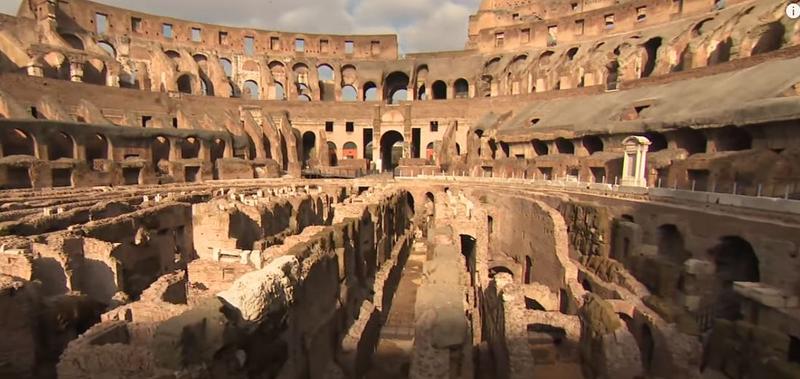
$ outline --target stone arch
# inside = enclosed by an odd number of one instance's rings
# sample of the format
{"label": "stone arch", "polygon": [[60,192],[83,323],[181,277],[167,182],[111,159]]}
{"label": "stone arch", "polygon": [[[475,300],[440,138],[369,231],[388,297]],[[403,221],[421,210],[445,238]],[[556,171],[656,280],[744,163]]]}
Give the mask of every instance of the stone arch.
{"label": "stone arch", "polygon": [[404,138],[402,134],[394,130],[390,130],[382,134],[380,144],[380,154],[382,161],[382,168],[384,171],[393,170],[399,163],[399,159],[403,157],[404,142]]}
{"label": "stone arch", "polygon": [[154,138],[151,144],[152,163],[155,168],[159,167],[158,164],[161,160],[169,161],[171,153],[171,144],[169,139],[163,136],[158,136]]}
{"label": "stone arch", "polygon": [[274,84],[275,89],[274,91],[273,100],[286,100],[285,89],[282,83],[276,81]]}
{"label": "stone arch", "polygon": [[760,282],[759,260],[751,244],[746,240],[737,236],[727,236],[720,239],[719,243],[708,251],[716,266],[715,278],[718,284],[718,290],[714,312],[716,317],[732,320],[741,319],[739,298],[733,289],[733,282]]}
{"label": "stone arch", "polygon": [[220,58],[219,60],[225,74],[228,78],[232,77],[233,71],[233,67],[232,63],[229,59],[225,58]]}
{"label": "stone arch", "polygon": [[563,138],[557,138],[555,142],[556,149],[559,154],[575,154],[575,148],[573,142]]}
{"label": "stone arch", "polygon": [[0,137],[0,143],[2,146],[2,156],[5,157],[15,155],[36,156],[35,151],[35,141],[33,137],[23,130],[8,128],[3,128]]}
{"label": "stone arch", "polygon": [[108,141],[104,135],[98,134],[93,135],[87,139],[85,147],[86,151],[86,159],[88,163],[92,164],[94,160],[105,160],[109,158],[110,154],[109,152],[110,148]]}
{"label": "stone arch", "polygon": [[751,51],[751,55],[757,55],[780,49],[783,44],[784,35],[786,31],[785,26],[779,21],[775,21],[762,26],[763,31],[760,34],[756,40]]}
{"label": "stone arch", "polygon": [[351,85],[344,85],[346,86],[342,87],[341,98],[342,101],[350,102],[357,101],[358,99],[358,94],[356,88]]}
{"label": "stone arch", "polygon": [[211,145],[210,153],[211,157],[211,163],[215,162],[220,159],[224,158],[224,154],[226,146],[226,142],[223,140],[218,138],[213,141]]}
{"label": "stone arch", "polygon": [[75,151],[76,145],[74,139],[66,133],[62,132],[58,132],[49,136],[47,145],[48,149],[48,158],[52,161],[60,159],[71,159],[75,157]]}
{"label": "stone arch", "polygon": [[316,158],[316,150],[317,152],[316,143],[316,134],[310,131],[306,131],[302,136],[303,154],[303,160],[304,166],[309,166],[312,159]]}
{"label": "stone arch", "polygon": [[179,76],[176,81],[177,91],[183,93],[188,94],[192,94],[192,80],[191,75],[187,73]]}
{"label": "stone arch", "polygon": [[248,80],[244,82],[243,89],[243,94],[242,92],[243,97],[247,99],[258,100],[260,97],[260,89],[259,85],[256,81],[252,80]]}
{"label": "stone arch", "polygon": [[602,152],[604,149],[604,145],[602,139],[598,136],[585,136],[582,140],[582,145],[587,151],[590,155],[598,152]]}
{"label": "stone arch", "polygon": [[97,42],[98,47],[99,47],[107,53],[113,58],[116,58],[117,54],[116,49],[112,44],[106,41],[101,41]]}
{"label": "stone arch", "polygon": [[363,101],[377,101],[378,99],[378,92],[376,84],[372,82],[368,82],[364,84],[363,89]]}
{"label": "stone arch", "polygon": [[201,90],[201,94],[204,96],[214,96],[214,92],[213,83],[201,72],[200,82]]}
{"label": "stone arch", "polygon": [[514,274],[512,270],[506,266],[505,266],[501,264],[494,264],[489,267],[489,271],[488,275],[490,279],[494,278],[497,274],[504,273],[510,275],[512,279],[514,278]]}
{"label": "stone arch", "polygon": [[42,57],[44,65],[43,70],[44,77],[48,78],[64,80],[71,80],[71,74],[70,63],[66,56],[58,52],[51,52],[46,54]]}
{"label": "stone arch", "polygon": [[89,59],[84,65],[84,69],[83,82],[90,84],[102,85],[106,85],[107,79],[107,69],[106,64],[102,60],[96,59]]}
{"label": "stone arch", "polygon": [[651,76],[656,68],[658,55],[659,50],[662,44],[662,37],[656,37],[650,39],[642,45],[643,49],[643,56],[642,62],[643,60],[641,75],[643,78]]}
{"label": "stone arch", "polygon": [[447,86],[445,82],[440,80],[438,80],[433,83],[431,88],[432,90],[432,98],[435,100],[440,100],[447,99]]}
{"label": "stone arch", "polygon": [[724,40],[719,42],[713,51],[709,55],[707,62],[708,67],[709,66],[729,61],[731,57],[731,52],[733,41],[731,37],[729,37]]}
{"label": "stone arch", "polygon": [[384,83],[384,99],[390,104],[395,104],[406,99],[407,99],[407,90],[409,83],[409,78],[407,74],[399,71],[395,71],[386,76]]}
{"label": "stone arch", "polygon": [[199,154],[201,145],[200,141],[194,137],[187,137],[186,139],[182,140],[180,144],[181,154],[181,159],[195,159],[199,158]]}
{"label": "stone arch", "polygon": [[543,156],[548,155],[549,151],[547,144],[542,141],[538,139],[535,139],[531,141],[531,143],[532,147],[536,156]]}
{"label": "stone arch", "polygon": [[463,78],[458,78],[454,83],[454,98],[469,98],[469,82]]}
{"label": "stone arch", "polygon": [[657,232],[658,241],[657,242],[657,249],[658,255],[668,260],[677,264],[682,264],[683,262],[691,257],[689,253],[685,248],[684,243],[684,239],[682,234],[675,224],[665,224],[658,227]]}
{"label": "stone arch", "polygon": [[321,82],[332,82],[335,80],[335,76],[333,68],[329,65],[325,63],[318,65],[317,69],[318,75],[318,80]]}
{"label": "stone arch", "polygon": [[77,50],[85,50],[85,45],[82,39],[76,35],[67,33],[63,33],[65,34],[60,34],[61,38],[65,41],[70,48]]}
{"label": "stone arch", "polygon": [[579,51],[579,47],[573,47],[568,50],[567,51],[565,55],[566,55],[568,61],[573,61],[575,57]]}
{"label": "stone arch", "polygon": [[347,141],[343,146],[343,148],[342,155],[344,159],[356,159],[357,157],[357,144],[351,141]]}

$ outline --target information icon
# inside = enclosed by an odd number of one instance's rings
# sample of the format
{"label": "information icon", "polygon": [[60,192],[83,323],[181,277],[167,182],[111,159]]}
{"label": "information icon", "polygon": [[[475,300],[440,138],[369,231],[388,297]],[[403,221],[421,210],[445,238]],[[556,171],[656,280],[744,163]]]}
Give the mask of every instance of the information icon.
{"label": "information icon", "polygon": [[800,18],[800,4],[796,3],[792,3],[787,5],[786,10],[786,15],[791,19],[796,19]]}

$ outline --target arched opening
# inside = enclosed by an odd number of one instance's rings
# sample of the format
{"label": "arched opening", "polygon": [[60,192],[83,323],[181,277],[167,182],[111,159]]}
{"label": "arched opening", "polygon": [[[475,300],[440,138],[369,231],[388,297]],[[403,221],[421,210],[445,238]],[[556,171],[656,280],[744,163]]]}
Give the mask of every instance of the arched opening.
{"label": "arched opening", "polygon": [[584,147],[590,155],[598,152],[602,152],[604,148],[604,145],[600,137],[596,136],[587,136],[582,139],[583,148]]}
{"label": "arched opening", "polygon": [[426,87],[423,83],[418,89],[417,94],[417,99],[420,100],[426,100],[427,98],[427,94]]}
{"label": "arched opening", "polygon": [[404,138],[399,132],[392,130],[384,133],[381,137],[380,146],[382,165],[382,169],[385,171],[390,171],[397,167],[401,158],[403,158],[404,142]]}
{"label": "arched opening", "polygon": [[357,91],[354,87],[350,85],[347,85],[342,88],[341,96],[341,100],[344,101],[350,102],[355,101],[357,101]]}
{"label": "arched opening", "polygon": [[718,129],[715,133],[716,138],[715,143],[717,151],[738,151],[751,149],[752,143],[752,138],[750,134],[743,129],[736,127],[725,127],[721,129]]}
{"label": "arched opening", "polygon": [[377,86],[372,82],[368,82],[364,84],[363,89],[363,101],[377,101],[378,99],[378,95]]}
{"label": "arched opening", "polygon": [[357,157],[357,145],[353,142],[349,141],[351,142],[346,142],[343,146],[342,156],[346,159],[356,159]]}
{"label": "arched opening", "polygon": [[228,78],[232,77],[233,66],[231,61],[225,58],[220,58],[220,60],[219,60],[225,74]]}
{"label": "arched opening", "polygon": [[327,141],[328,153],[328,161],[329,165],[334,166],[336,166],[338,163],[337,147],[335,143],[331,141]]}
{"label": "arched opening", "polygon": [[666,138],[663,134],[656,132],[649,132],[644,134],[644,135],[651,143],[648,149],[648,152],[655,152],[667,149],[668,145]]}
{"label": "arched opening", "polygon": [[570,48],[566,53],[566,56],[569,61],[573,61],[579,50],[579,48],[577,47],[572,47],[574,48]]}
{"label": "arched opening", "polygon": [[243,98],[248,99],[256,100],[260,98],[260,89],[258,83],[252,80],[248,80],[244,82],[243,93]]}
{"label": "arched opening", "polygon": [[318,65],[317,72],[318,70],[318,80],[322,82],[334,82],[334,71],[332,67],[326,64]]}
{"label": "arched opening", "polygon": [[570,141],[563,138],[559,138],[555,140],[555,145],[557,150],[559,154],[570,154],[570,155],[574,154],[574,144]]}
{"label": "arched opening", "polygon": [[458,78],[454,83],[454,92],[455,98],[460,99],[464,99],[469,97],[469,84],[467,80],[462,78]]}
{"label": "arched opening", "polygon": [[409,79],[408,75],[402,72],[392,72],[385,78],[384,97],[388,102],[390,104],[395,104],[408,99],[407,94],[407,90],[409,83]]}
{"label": "arched opening", "polygon": [[211,82],[208,78],[201,74],[200,82],[201,88],[201,94],[204,96],[214,96],[213,84]]}
{"label": "arched opening", "polygon": [[43,73],[44,77],[48,78],[64,80],[70,80],[71,76],[70,61],[63,55],[56,52],[52,52],[45,55],[43,58],[45,64],[43,68]]}
{"label": "arched opening", "polygon": [[181,159],[195,159],[199,157],[200,145],[200,141],[193,137],[188,137],[182,141],[180,145],[181,151]]}
{"label": "arched opening", "polygon": [[657,37],[649,40],[643,45],[644,49],[644,64],[642,67],[641,77],[649,77],[653,72],[656,66],[657,62],[658,51],[662,44],[662,37]]}
{"label": "arched opening", "polygon": [[661,226],[657,229],[658,243],[657,247],[658,255],[668,260],[677,264],[682,264],[686,259],[690,258],[690,254],[686,250],[684,246],[684,240],[681,233],[675,225],[671,224],[666,224]]}
{"label": "arched opening", "polygon": [[225,141],[221,139],[215,139],[211,146],[211,159],[212,163],[218,161],[216,160],[221,159],[224,157],[224,153],[226,145]]}
{"label": "arched opening", "polygon": [[105,41],[101,41],[96,44],[110,56],[113,58],[117,57],[116,56],[116,49],[109,43]]}
{"label": "arched opening", "polygon": [[500,273],[504,273],[510,275],[513,280],[514,276],[513,271],[509,268],[505,266],[500,265],[496,265],[489,268],[489,278],[492,279],[498,274]]}
{"label": "arched opening", "polygon": [[434,143],[430,142],[426,147],[426,159],[429,161],[434,161],[435,155]]}
{"label": "arched opening", "polygon": [[60,132],[50,136],[48,140],[48,151],[50,160],[56,160],[64,158],[67,159],[71,159],[74,157],[75,149],[75,144],[73,138],[65,133]]}
{"label": "arched opening", "polygon": [[4,128],[2,131],[2,152],[4,157],[18,155],[35,156],[35,146],[33,138],[23,131],[19,129]]}
{"label": "arched opening", "polygon": [[163,160],[168,162],[170,159],[170,151],[171,149],[170,142],[167,138],[162,136],[157,136],[154,140],[151,145],[152,161],[154,168],[158,169],[158,163]]}
{"label": "arched opening", "polygon": [[193,93],[192,92],[192,83],[191,76],[188,74],[183,74],[177,79],[177,83],[178,91],[182,93],[189,94]]}
{"label": "arched opening", "polygon": [[107,77],[107,69],[105,64],[103,61],[96,59],[89,59],[84,65],[83,82],[90,84],[101,85],[106,85]]}
{"label": "arched opening", "polygon": [[693,67],[694,54],[691,45],[687,45],[684,49],[680,54],[679,59],[676,65],[672,69],[673,72],[677,72],[687,70]]}
{"label": "arched opening", "polygon": [[100,134],[96,134],[95,136],[89,138],[86,143],[86,160],[91,166],[95,160],[104,160],[108,159],[109,155],[109,146],[107,140],[104,136]]}
{"label": "arched opening", "polygon": [[730,61],[731,50],[733,43],[732,39],[729,37],[723,41],[719,42],[714,50],[710,54],[708,58],[707,65],[709,66],[724,62]]}
{"label": "arched opening", "polygon": [[438,80],[440,81],[435,81],[432,86],[432,91],[433,99],[436,100],[446,99],[447,97],[447,86],[444,81]]}
{"label": "arched opening", "polygon": [[406,203],[408,207],[407,212],[409,216],[409,218],[412,218],[415,212],[415,202],[413,197],[411,193],[407,191],[406,196]]}
{"label": "arched opening", "polygon": [[308,131],[302,134],[303,152],[303,159],[304,167],[308,167],[311,160],[316,157],[316,136],[312,131]]}
{"label": "arched opening", "polygon": [[72,34],[61,34],[62,39],[65,41],[70,48],[78,50],[83,50],[85,49],[83,41],[78,37]]}
{"label": "arched opening", "polygon": [[681,129],[675,132],[675,137],[676,147],[684,149],[691,155],[707,152],[707,139],[705,135],[702,131],[694,129]]}
{"label": "arched opening", "polygon": [[754,45],[750,55],[757,55],[780,49],[783,44],[783,40],[786,30],[784,25],[779,20],[766,25],[764,30]]}
{"label": "arched opening", "polygon": [[532,147],[536,156],[544,156],[549,154],[548,149],[549,151],[547,144],[542,141],[538,139],[535,139],[531,141],[531,143]]}
{"label": "arched opening", "polygon": [[310,102],[311,100],[310,96],[306,94],[300,94],[297,99],[298,101],[305,102]]}
{"label": "arched opening", "polygon": [[722,237],[719,243],[709,251],[714,260],[716,267],[715,278],[718,282],[719,290],[714,311],[716,317],[732,320],[737,320],[741,318],[739,298],[733,289],[733,282],[756,282],[760,281],[759,261],[750,243],[742,238],[735,236]]}
{"label": "arched opening", "polygon": [[461,252],[465,259],[466,265],[466,270],[470,275],[470,285],[474,285],[475,278],[476,258],[476,239],[469,235],[464,234],[460,234]]}
{"label": "arched opening", "polygon": [[584,278],[581,283],[582,286],[584,290],[588,292],[592,292],[592,288],[591,284],[588,279]]}
{"label": "arched opening", "polygon": [[275,88],[274,95],[272,99],[275,100],[284,100],[285,98],[285,90],[283,85],[279,82],[275,82],[274,84]]}

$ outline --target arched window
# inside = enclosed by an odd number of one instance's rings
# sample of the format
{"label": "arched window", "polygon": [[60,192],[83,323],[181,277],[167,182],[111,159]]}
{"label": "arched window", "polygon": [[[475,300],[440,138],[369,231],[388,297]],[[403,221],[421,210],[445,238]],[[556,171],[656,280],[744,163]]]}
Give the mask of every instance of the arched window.
{"label": "arched window", "polygon": [[252,80],[244,81],[244,86],[243,97],[247,99],[251,99],[256,100],[260,98],[260,89],[259,84]]}
{"label": "arched window", "polygon": [[230,78],[232,75],[233,68],[232,63],[231,61],[225,58],[220,58],[220,64],[221,64],[226,76]]}
{"label": "arched window", "polygon": [[347,85],[342,88],[341,100],[350,102],[351,101],[357,101],[357,97],[358,95],[356,89],[351,85]]}
{"label": "arched window", "polygon": [[99,133],[94,136],[89,138],[86,144],[86,159],[91,165],[94,160],[103,160],[108,159],[109,153],[109,148],[108,143],[105,137]]}
{"label": "arched window", "polygon": [[469,85],[468,81],[462,78],[458,78],[454,84],[454,88],[455,98],[469,98]]}
{"label": "arched window", "polygon": [[353,142],[346,142],[343,146],[342,156],[346,159],[356,159],[357,157],[357,145]]}
{"label": "arched window", "polygon": [[378,99],[378,95],[377,86],[372,82],[368,82],[366,83],[365,83],[363,88],[364,92],[363,96],[364,96],[363,100],[366,101],[377,101]]}
{"label": "arched window", "polygon": [[570,141],[563,138],[559,138],[555,140],[555,144],[559,154],[574,154],[574,144]]}
{"label": "arched window", "polygon": [[33,138],[23,131],[19,129],[4,128],[0,135],[0,143],[2,147],[2,152],[4,157],[15,155],[21,155],[34,156],[35,154]]}
{"label": "arched window", "polygon": [[193,137],[188,137],[180,143],[181,152],[181,159],[195,159],[199,157],[200,145],[200,141]]}
{"label": "arched window", "polygon": [[587,151],[590,155],[596,153],[594,152],[599,152],[603,151],[604,146],[602,140],[597,136],[585,136],[582,141],[583,146]]}
{"label": "arched window", "polygon": [[408,75],[402,72],[397,71],[389,74],[385,79],[384,94],[384,98],[391,104],[395,104],[401,101],[408,99],[407,90],[409,82],[409,78]]}
{"label": "arched window", "polygon": [[191,94],[192,92],[192,83],[191,78],[189,74],[185,74],[183,75],[182,75],[178,78],[177,83],[178,91],[182,93]]}
{"label": "arched window", "polygon": [[435,100],[447,99],[447,85],[442,81],[435,81],[432,86],[432,90],[433,98]]}
{"label": "arched window", "polygon": [[331,82],[334,81],[334,71],[332,67],[326,64],[323,64],[318,66],[318,77],[319,81],[327,82]]}
{"label": "arched window", "polygon": [[111,57],[116,57],[116,51],[114,47],[109,43],[105,41],[101,41],[96,44],[100,47],[100,48],[107,52]]}
{"label": "arched window", "polygon": [[649,77],[653,72],[656,66],[658,53],[659,49],[662,44],[662,38],[658,37],[648,40],[643,46],[644,49],[643,56],[644,65],[642,67],[641,77]]}
{"label": "arched window", "polygon": [[48,149],[50,160],[56,160],[64,158],[69,159],[74,158],[75,143],[72,137],[62,132],[60,132],[53,135],[49,138]]}
{"label": "arched window", "polygon": [[274,100],[285,100],[286,96],[285,95],[285,90],[283,85],[279,82],[275,82],[275,93],[273,99]]}

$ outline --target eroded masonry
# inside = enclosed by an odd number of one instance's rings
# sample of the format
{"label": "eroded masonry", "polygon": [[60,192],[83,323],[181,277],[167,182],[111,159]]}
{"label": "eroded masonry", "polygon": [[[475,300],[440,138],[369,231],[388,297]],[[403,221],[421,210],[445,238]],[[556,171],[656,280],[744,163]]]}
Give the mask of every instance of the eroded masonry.
{"label": "eroded masonry", "polygon": [[291,33],[206,24],[131,11],[84,0],[23,0],[16,16],[0,17],[0,378],[572,378],[800,378],[800,148],[800,22],[788,18],[784,0],[484,0],[469,21],[464,51],[399,55],[396,36]]}

